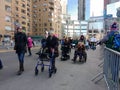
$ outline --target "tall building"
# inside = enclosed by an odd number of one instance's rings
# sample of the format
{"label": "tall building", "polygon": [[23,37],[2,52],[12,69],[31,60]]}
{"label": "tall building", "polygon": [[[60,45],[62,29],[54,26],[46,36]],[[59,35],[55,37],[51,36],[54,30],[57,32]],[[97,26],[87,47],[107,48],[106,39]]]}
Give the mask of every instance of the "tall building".
{"label": "tall building", "polygon": [[56,34],[59,36],[57,37],[61,37],[61,15],[60,17],[61,13],[61,7],[60,0],[33,0],[33,26],[32,24],[33,28],[33,35],[38,35],[36,36],[40,35],[44,35],[45,33],[45,31],[50,31],[48,30],[54,29]]}
{"label": "tall building", "polygon": [[104,9],[106,9],[108,4],[113,3],[120,1],[120,0],[104,0]]}
{"label": "tall building", "polygon": [[67,14],[67,6],[68,0],[61,0],[62,13],[63,14]]}
{"label": "tall building", "polygon": [[12,0],[12,7],[11,5],[12,9],[12,13],[11,11],[12,17],[12,22],[13,20],[15,27],[17,25],[18,26],[22,26],[22,28],[25,32],[26,34],[30,33],[28,34],[32,34],[32,0]]}
{"label": "tall building", "polygon": [[32,15],[31,17],[32,11],[32,3],[31,1],[33,0],[0,0],[0,4],[1,8],[0,7],[0,12],[3,12],[0,15],[0,24],[1,22],[0,29],[1,27],[0,33],[0,37],[1,35],[3,39],[6,40],[10,40],[14,35],[14,33],[16,26],[22,26],[22,27],[25,31],[27,33],[32,33]]}
{"label": "tall building", "polygon": [[86,0],[78,0],[78,20],[85,20],[85,4]]}

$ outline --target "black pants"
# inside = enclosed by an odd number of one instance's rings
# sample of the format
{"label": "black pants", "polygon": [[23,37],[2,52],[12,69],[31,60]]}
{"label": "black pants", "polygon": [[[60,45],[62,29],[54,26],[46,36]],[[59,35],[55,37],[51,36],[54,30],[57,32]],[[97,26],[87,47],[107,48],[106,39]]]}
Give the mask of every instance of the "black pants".
{"label": "black pants", "polygon": [[29,48],[28,46],[28,51],[29,55],[32,55],[31,50],[30,46]]}

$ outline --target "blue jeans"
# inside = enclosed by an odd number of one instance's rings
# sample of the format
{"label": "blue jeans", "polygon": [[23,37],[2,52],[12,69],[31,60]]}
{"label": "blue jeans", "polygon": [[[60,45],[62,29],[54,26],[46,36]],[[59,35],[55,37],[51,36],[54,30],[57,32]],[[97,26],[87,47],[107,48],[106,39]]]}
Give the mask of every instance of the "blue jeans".
{"label": "blue jeans", "polygon": [[25,53],[18,53],[18,58],[20,63],[24,63],[24,57]]}

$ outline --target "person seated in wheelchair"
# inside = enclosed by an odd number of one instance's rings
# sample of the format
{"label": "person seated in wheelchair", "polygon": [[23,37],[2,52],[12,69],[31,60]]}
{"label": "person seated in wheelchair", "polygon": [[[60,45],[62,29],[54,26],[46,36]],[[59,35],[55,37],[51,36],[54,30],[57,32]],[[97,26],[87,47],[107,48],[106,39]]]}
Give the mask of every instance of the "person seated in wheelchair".
{"label": "person seated in wheelchair", "polygon": [[84,58],[86,62],[86,56],[85,45],[81,42],[79,42],[76,47],[75,49],[74,56],[72,60],[73,60],[75,63],[78,55],[79,57],[79,62],[81,62],[81,59]]}
{"label": "person seated in wheelchair", "polygon": [[68,54],[70,50],[70,44],[68,39],[66,38],[65,38],[61,46],[62,54],[61,59],[62,59],[66,60],[70,58],[70,56]]}

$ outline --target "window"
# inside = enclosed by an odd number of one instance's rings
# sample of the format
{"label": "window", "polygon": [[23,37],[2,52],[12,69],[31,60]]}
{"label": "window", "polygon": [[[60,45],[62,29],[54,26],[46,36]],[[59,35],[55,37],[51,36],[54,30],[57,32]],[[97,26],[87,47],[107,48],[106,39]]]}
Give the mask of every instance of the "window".
{"label": "window", "polygon": [[44,2],[43,6],[47,6],[46,2],[45,4]]}
{"label": "window", "polygon": [[30,26],[30,23],[27,23],[27,26]]}
{"label": "window", "polygon": [[37,2],[37,0],[33,0],[33,2]]}
{"label": "window", "polygon": [[5,30],[10,31],[12,30],[10,26],[5,26]]}
{"label": "window", "polygon": [[50,23],[50,26],[52,26],[52,23]]}
{"label": "window", "polygon": [[22,9],[21,11],[22,13],[26,13],[26,11]]}
{"label": "window", "polygon": [[30,11],[29,7],[28,9],[27,7],[27,11]]}
{"label": "window", "polygon": [[6,0],[7,2],[11,2],[11,0]]}
{"label": "window", "polygon": [[8,13],[9,12],[11,11],[11,7],[7,5],[5,5],[5,9]]}
{"label": "window", "polygon": [[21,6],[25,8],[25,4],[21,4],[23,5]]}
{"label": "window", "polygon": [[18,4],[18,1],[16,1],[16,4]]}
{"label": "window", "polygon": [[27,15],[28,16],[30,17],[30,14],[28,12]]}
{"label": "window", "polygon": [[37,6],[38,5],[33,5],[33,8],[36,8]]}
{"label": "window", "polygon": [[22,29],[26,31],[26,27],[23,26]]}
{"label": "window", "polygon": [[26,17],[24,16],[20,16],[24,19],[26,19]]}
{"label": "window", "polygon": [[[30,5],[28,4],[26,5],[30,7]],[[34,5],[33,7],[35,8]]]}
{"label": "window", "polygon": [[17,6],[16,9],[17,12],[19,10]]}
{"label": "window", "polygon": [[47,8],[44,8],[43,11],[47,11]]}
{"label": "window", "polygon": [[23,21],[22,24],[26,25],[25,24],[27,23]]}
{"label": "window", "polygon": [[11,21],[11,17],[10,16],[6,16],[5,19],[5,21],[10,22]]}
{"label": "window", "polygon": [[44,26],[47,26],[47,23],[44,23]]}
{"label": "window", "polygon": [[19,17],[18,13],[17,15],[16,13],[16,17]]}

